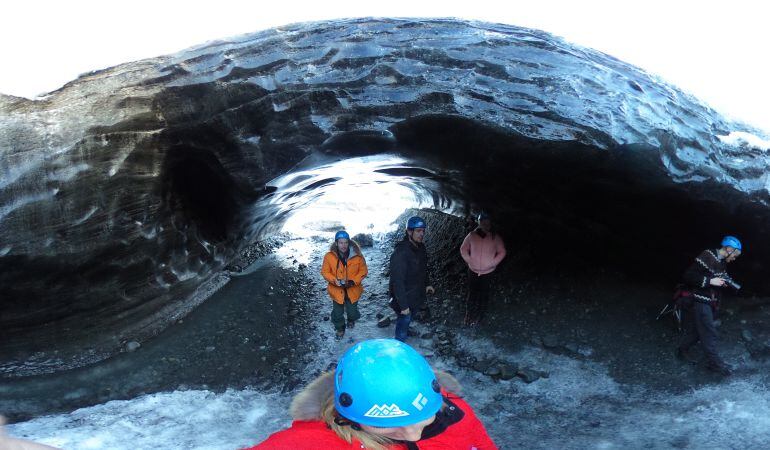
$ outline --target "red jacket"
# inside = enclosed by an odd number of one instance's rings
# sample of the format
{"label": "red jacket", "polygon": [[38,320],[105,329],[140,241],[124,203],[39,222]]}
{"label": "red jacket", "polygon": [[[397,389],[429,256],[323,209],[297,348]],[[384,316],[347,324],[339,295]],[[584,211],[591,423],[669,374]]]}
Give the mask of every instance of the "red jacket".
{"label": "red jacket", "polygon": [[[319,418],[312,420],[295,420],[289,429],[272,434],[267,440],[248,450],[337,450],[364,449],[359,442],[348,443],[342,439]],[[430,438],[416,442],[417,447],[422,450],[498,450],[488,435],[482,423],[475,415],[471,407],[462,399],[449,392],[443,393],[457,407],[463,411],[464,415],[460,421],[450,425],[440,434]],[[407,446],[403,444],[394,444],[389,446],[389,450],[406,450]],[[296,409],[294,403],[291,409]]]}

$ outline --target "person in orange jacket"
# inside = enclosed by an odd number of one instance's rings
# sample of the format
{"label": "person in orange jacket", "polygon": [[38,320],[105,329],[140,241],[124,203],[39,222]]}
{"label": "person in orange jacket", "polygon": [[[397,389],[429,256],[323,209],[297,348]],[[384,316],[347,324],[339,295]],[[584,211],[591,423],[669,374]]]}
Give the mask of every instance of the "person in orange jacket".
{"label": "person in orange jacket", "polygon": [[343,338],[346,329],[345,316],[347,313],[347,328],[353,328],[360,315],[357,304],[363,292],[362,280],[368,273],[366,262],[357,243],[351,239],[346,231],[342,230],[336,233],[334,242],[325,256],[322,264],[321,273],[328,283],[327,290],[333,301],[333,306],[331,316],[331,321],[335,328],[337,339]]}
{"label": "person in orange jacket", "polygon": [[460,385],[451,375],[439,371],[435,372],[421,355],[409,345],[394,339],[376,339],[358,343],[349,349],[341,358],[334,373],[322,374],[293,399],[290,410],[294,420],[290,428],[273,434],[260,444],[249,450],[272,450],[281,449],[304,450],[316,449],[423,450],[497,450],[496,446],[471,408],[462,398]]}

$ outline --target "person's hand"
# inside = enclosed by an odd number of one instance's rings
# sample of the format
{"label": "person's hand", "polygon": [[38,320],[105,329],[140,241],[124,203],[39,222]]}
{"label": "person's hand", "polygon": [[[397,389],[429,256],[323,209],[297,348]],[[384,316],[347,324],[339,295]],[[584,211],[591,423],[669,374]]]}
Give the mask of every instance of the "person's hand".
{"label": "person's hand", "polygon": [[407,308],[401,311],[402,316],[403,315],[407,315],[410,314],[410,310],[411,309]]}
{"label": "person's hand", "polygon": [[432,286],[427,286],[426,289],[426,294],[430,294],[430,295],[434,294],[435,290]]}
{"label": "person's hand", "polygon": [[355,282],[352,280],[348,280],[347,283],[347,287],[349,288],[355,286]]}
{"label": "person's hand", "polygon": [[726,282],[723,278],[717,277],[710,279],[709,284],[713,286],[719,286],[717,287],[723,286],[727,283]]}

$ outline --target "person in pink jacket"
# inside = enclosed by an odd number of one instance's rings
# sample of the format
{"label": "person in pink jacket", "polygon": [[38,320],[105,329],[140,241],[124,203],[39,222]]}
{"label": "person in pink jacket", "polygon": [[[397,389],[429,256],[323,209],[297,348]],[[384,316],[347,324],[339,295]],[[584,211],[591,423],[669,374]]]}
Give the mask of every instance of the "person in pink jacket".
{"label": "person in pink jacket", "polygon": [[466,236],[460,248],[461,255],[469,267],[468,278],[467,312],[465,318],[465,326],[476,326],[483,317],[489,299],[490,283],[490,276],[507,253],[502,238],[492,230],[492,224],[488,214],[483,212],[478,215],[478,227]]}

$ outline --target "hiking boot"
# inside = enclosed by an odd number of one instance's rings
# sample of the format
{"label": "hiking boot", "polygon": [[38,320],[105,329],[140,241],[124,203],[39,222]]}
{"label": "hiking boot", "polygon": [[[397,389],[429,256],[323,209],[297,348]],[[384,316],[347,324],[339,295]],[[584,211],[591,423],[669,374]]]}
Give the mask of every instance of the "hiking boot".
{"label": "hiking boot", "polygon": [[335,334],[335,338],[338,340],[342,339],[343,336],[344,338],[345,330],[343,329],[339,329],[341,330],[337,330]]}
{"label": "hiking boot", "polygon": [[697,364],[698,361],[686,351],[680,348],[677,348],[676,353],[676,357],[680,360],[687,363],[692,364]]}
{"label": "hiking boot", "polygon": [[709,370],[723,376],[730,376],[732,373],[732,369],[727,365],[723,363],[722,364],[712,363],[708,363],[706,367]]}
{"label": "hiking boot", "polygon": [[347,321],[347,328],[349,329],[353,329],[355,326],[355,322],[353,321]]}

